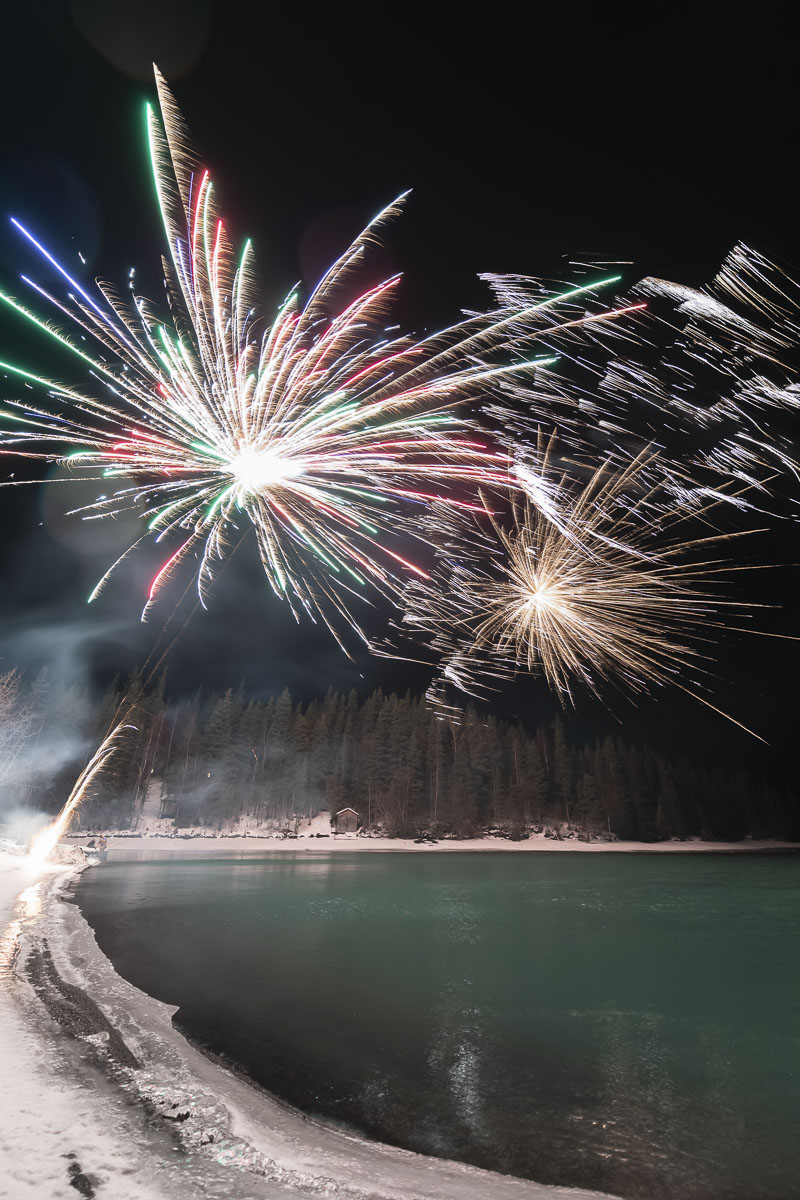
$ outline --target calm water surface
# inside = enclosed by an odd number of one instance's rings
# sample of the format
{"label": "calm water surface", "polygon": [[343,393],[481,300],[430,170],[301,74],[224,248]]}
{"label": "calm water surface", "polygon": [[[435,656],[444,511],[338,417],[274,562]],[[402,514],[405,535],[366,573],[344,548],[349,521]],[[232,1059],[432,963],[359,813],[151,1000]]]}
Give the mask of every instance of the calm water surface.
{"label": "calm water surface", "polygon": [[643,1200],[796,1200],[800,1195],[800,856],[664,856],[556,854],[337,854],[325,856],[114,862],[83,874],[78,899],[104,950],[124,976],[157,998],[180,1006],[179,1026],[210,1048],[235,1060],[264,1086],[299,1106],[393,1143],[546,1182],[591,1187]]}

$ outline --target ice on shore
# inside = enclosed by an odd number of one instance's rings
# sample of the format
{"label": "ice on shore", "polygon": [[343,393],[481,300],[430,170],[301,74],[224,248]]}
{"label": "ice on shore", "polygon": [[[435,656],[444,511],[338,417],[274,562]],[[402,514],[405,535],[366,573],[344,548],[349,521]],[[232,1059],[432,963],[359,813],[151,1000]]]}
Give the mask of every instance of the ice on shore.
{"label": "ice on shore", "polygon": [[149,1154],[144,1152],[144,1131],[138,1115],[99,1070],[90,1076],[80,1069],[78,1047],[58,1032],[40,1007],[32,991],[14,971],[20,965],[28,929],[39,922],[54,888],[68,873],[63,869],[30,875],[23,858],[0,852],[0,1039],[3,1085],[0,1089],[0,1197],[76,1197],[76,1181],[87,1191],[98,1191],[105,1182],[114,1179],[114,1196],[122,1200],[147,1200],[169,1194],[157,1186]]}
{"label": "ice on shore", "polygon": [[[308,1118],[264,1094],[195,1050],[171,1026],[172,1008],[147,996],[121,978],[97,947],[93,933],[75,904],[63,902],[64,891],[77,868],[63,863],[32,873],[24,858],[0,849],[0,1040],[4,1082],[0,1094],[0,1197],[73,1197],[77,1194],[117,1200],[184,1197],[237,1198],[324,1196],[342,1200],[584,1200],[600,1193],[541,1185],[367,1141]],[[45,958],[58,1004],[49,1011],[32,985],[29,965]],[[95,1019],[80,1014],[82,994]],[[114,1040],[130,1054],[112,1054]]]}

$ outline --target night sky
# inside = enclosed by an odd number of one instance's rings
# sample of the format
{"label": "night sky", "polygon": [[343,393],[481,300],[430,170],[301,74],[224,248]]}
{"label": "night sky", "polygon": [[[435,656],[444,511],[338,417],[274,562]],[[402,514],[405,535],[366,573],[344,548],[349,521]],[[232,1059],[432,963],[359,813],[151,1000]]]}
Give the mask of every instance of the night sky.
{"label": "night sky", "polygon": [[[699,24],[704,5],[526,7],[524,20],[505,5],[437,17],[436,6],[309,9],[185,1],[17,5],[2,28],[0,171],[0,282],[13,293],[32,260],[9,229],[10,214],[24,220],[77,271],[122,285],[134,265],[142,292],[160,297],[159,256],[164,247],[144,139],[144,102],[154,97],[148,65],[155,58],[167,76],[215,183],[234,240],[253,236],[268,305],[280,300],[299,277],[310,284],[374,213],[405,188],[414,188],[406,213],[390,232],[378,271],[401,269],[406,275],[397,319],[418,330],[457,319],[460,309],[489,303],[476,277],[480,270],[554,276],[583,253],[627,262],[625,282],[653,273],[695,285],[708,281],[731,246],[741,238],[783,263],[800,267],[800,234],[794,178],[799,123],[794,58],[798,30],[787,6],[767,5],[713,27]],[[0,670],[14,664],[102,680],[145,659],[170,609],[164,602],[148,627],[138,620],[155,560],[145,554],[88,610],[84,599],[127,535],[124,527],[99,540],[60,517],[61,488],[0,490]],[[296,624],[271,594],[246,544],[221,577],[208,612],[194,613],[168,658],[172,690],[235,686],[243,675],[251,692],[268,695],[288,686],[305,699],[333,687],[424,688],[426,674],[375,659],[349,664],[326,633]],[[792,774],[796,645],[752,638],[722,652],[718,702],[771,741],[769,750],[684,697],[662,695],[633,709],[619,700],[611,716],[587,698],[571,721],[576,738],[612,733],[722,763],[740,762],[784,778]],[[0,357],[79,385],[81,372],[7,314],[0,312]],[[786,606],[764,618],[766,628],[796,633],[798,571],[786,568],[755,585],[759,599]],[[497,710],[535,723],[556,711],[544,688],[528,683],[503,700]],[[796,527],[785,525],[770,549],[785,563],[798,562]],[[0,477],[25,478],[26,466],[6,459]],[[0,375],[0,396],[18,393],[18,387]]]}

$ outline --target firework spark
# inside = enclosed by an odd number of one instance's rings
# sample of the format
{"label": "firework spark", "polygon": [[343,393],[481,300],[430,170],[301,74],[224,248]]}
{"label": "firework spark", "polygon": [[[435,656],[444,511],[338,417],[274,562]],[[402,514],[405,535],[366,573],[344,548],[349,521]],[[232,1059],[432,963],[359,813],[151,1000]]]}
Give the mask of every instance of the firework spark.
{"label": "firework spark", "polygon": [[120,722],[112,728],[103,740],[95,753],[79,775],[67,800],[57,818],[36,836],[30,847],[28,858],[32,865],[39,866],[46,861],[60,840],[67,832],[75,814],[89,794],[93,784],[117,749],[124,731],[135,727]]}
{"label": "firework spark", "polygon": [[[99,394],[63,387],[6,363],[1,368],[50,393],[46,405],[10,401],[3,416],[13,424],[0,435],[5,450],[52,462],[65,458],[76,477],[101,481],[106,494],[77,512],[96,520],[133,508],[147,522],[140,537],[121,557],[148,539],[173,543],[149,590],[148,606],[184,561],[196,559],[199,596],[204,599],[215,569],[248,522],[254,529],[268,583],[296,613],[323,619],[336,635],[340,619],[361,634],[352,601],[372,589],[395,599],[409,574],[426,574],[418,520],[432,502],[466,510],[477,503],[477,489],[517,489],[505,451],[490,443],[462,407],[499,391],[525,398],[533,378],[555,362],[549,347],[555,336],[620,315],[600,308],[594,292],[615,277],[570,288],[558,295],[531,287],[523,302],[510,301],[487,313],[468,314],[456,325],[417,341],[386,330],[385,320],[400,278],[391,278],[342,303],[383,224],[401,210],[403,196],[383,210],[324,276],[304,304],[294,289],[267,326],[260,317],[252,244],[237,257],[216,208],[214,186],[207,171],[196,168],[173,97],[157,75],[162,120],[148,107],[148,134],[157,193],[171,256],[162,262],[171,315],[166,323],[154,305],[132,292],[129,303],[100,283],[96,295],[82,287],[25,226],[15,220],[15,227],[69,291],[66,299],[25,277],[25,284],[80,326],[80,342],[51,326],[9,293],[0,298],[88,365]],[[96,597],[119,559],[89,597]]]}

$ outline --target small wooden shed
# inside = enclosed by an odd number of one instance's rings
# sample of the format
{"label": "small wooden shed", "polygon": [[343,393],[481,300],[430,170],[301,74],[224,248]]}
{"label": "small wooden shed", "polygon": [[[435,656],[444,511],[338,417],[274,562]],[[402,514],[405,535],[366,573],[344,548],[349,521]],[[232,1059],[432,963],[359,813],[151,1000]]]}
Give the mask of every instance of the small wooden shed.
{"label": "small wooden shed", "polygon": [[336,813],[334,820],[334,833],[351,833],[356,831],[360,825],[359,815],[353,808],[346,807]]}

